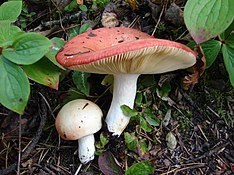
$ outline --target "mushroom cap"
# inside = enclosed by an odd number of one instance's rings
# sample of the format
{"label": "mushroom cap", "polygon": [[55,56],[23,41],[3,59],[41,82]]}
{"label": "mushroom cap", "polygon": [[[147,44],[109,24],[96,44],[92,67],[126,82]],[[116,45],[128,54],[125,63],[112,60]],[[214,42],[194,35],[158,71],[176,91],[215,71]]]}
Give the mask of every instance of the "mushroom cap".
{"label": "mushroom cap", "polygon": [[137,30],[129,28],[115,27],[111,28],[100,28],[95,30],[89,31],[75,37],[66,43],[64,47],[59,51],[56,57],[57,61],[63,66],[70,69],[101,74],[118,74],[122,73],[143,74],[151,74],[162,73],[185,68],[192,66],[196,61],[196,54],[191,49],[184,45],[179,43],[167,40],[153,38],[152,36]]}
{"label": "mushroom cap", "polygon": [[61,137],[65,140],[76,140],[88,135],[93,134],[100,130],[102,126],[102,117],[103,115],[101,109],[94,103],[88,100],[82,99],[79,99],[68,102],[66,105],[65,104],[59,112],[56,118],[55,125],[58,132]]}

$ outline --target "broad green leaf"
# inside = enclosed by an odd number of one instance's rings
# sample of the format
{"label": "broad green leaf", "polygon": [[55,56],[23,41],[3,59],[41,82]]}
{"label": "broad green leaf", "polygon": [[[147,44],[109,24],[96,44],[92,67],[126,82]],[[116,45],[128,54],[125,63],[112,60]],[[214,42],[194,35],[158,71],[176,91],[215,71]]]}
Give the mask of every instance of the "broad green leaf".
{"label": "broad green leaf", "polygon": [[17,18],[20,14],[22,9],[22,1],[11,1],[3,3],[0,7],[0,20],[8,20],[12,22],[15,22]]}
{"label": "broad green leaf", "polygon": [[55,65],[46,58],[45,57],[35,63],[30,65],[26,65],[22,66],[23,68],[23,69],[29,78],[36,82],[41,84],[52,88],[58,90],[59,78],[60,73],[59,68],[55,66]]}
{"label": "broad green leaf", "polygon": [[227,41],[226,39],[224,46],[223,44],[222,50],[225,66],[229,75],[229,78],[232,85],[234,88],[234,32],[228,39]]}
{"label": "broad green leaf", "polygon": [[74,72],[72,76],[73,81],[79,91],[83,93],[87,96],[89,96],[90,90],[90,86],[88,82],[88,78],[89,78],[91,74],[90,73],[75,71]]}
{"label": "broad green leaf", "polygon": [[232,0],[188,0],[185,6],[184,13],[184,17],[185,23],[191,35],[196,42],[198,44],[217,36],[217,35],[222,33],[232,22],[234,18],[234,1]]}
{"label": "broad green leaf", "polygon": [[137,148],[137,143],[138,141],[134,134],[135,133],[131,133],[131,134],[127,132],[124,132],[124,137],[126,145],[127,146],[129,150],[136,150]]}
{"label": "broad green leaf", "polygon": [[49,47],[52,45],[51,41],[47,38],[39,34],[35,33],[31,32],[33,33],[25,33],[21,35],[18,36],[14,41],[12,47],[4,49],[3,50],[2,54],[8,59],[13,62],[17,64],[26,65],[32,64],[36,62],[40,59],[49,51]]}
{"label": "broad green leaf", "polygon": [[[203,43],[201,43],[202,50],[203,50],[205,55],[206,61],[206,68],[209,68],[213,63],[216,59],[217,56],[220,51],[222,43],[220,41],[214,40],[210,40],[208,41],[207,41]],[[191,48],[195,48],[193,47],[197,44],[195,42],[191,42],[187,45]]]}
{"label": "broad green leaf", "polygon": [[17,26],[12,26],[10,21],[8,20],[4,20],[6,21],[0,21],[0,47],[6,47],[12,45],[14,38],[17,35],[15,34],[19,35],[21,33],[25,33],[19,29],[21,28],[15,27]]}
{"label": "broad green leaf", "polygon": [[125,116],[132,117],[138,115],[138,111],[137,111],[134,109],[132,109],[126,105],[123,105],[120,107],[123,112]]}
{"label": "broad green leaf", "polygon": [[51,40],[53,44],[53,45],[50,49],[45,55],[47,58],[57,66],[62,69],[64,70],[66,69],[62,67],[56,60],[56,56],[59,50],[64,46],[65,42],[65,41],[60,38],[55,37],[51,39]]}
{"label": "broad green leaf", "polygon": [[150,163],[149,161],[144,161],[142,162],[136,163],[134,164],[126,170],[125,175],[146,175],[153,174],[154,172],[154,168]]}
{"label": "broad green leaf", "polygon": [[27,76],[19,66],[13,63],[2,57],[0,57],[0,103],[9,109],[20,114],[23,114],[25,108],[28,101],[29,96],[30,92],[30,85]]}

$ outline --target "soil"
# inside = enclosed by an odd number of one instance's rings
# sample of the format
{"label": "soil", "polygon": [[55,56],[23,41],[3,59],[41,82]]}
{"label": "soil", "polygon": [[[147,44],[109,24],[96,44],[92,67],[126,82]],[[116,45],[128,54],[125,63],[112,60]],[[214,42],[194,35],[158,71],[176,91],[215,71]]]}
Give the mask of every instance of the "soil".
{"label": "soil", "polygon": [[[100,134],[104,135],[109,140],[107,144],[98,149],[98,154],[92,162],[81,166],[77,154],[77,141],[67,141],[60,139],[54,125],[55,118],[64,101],[69,99],[69,89],[75,86],[71,79],[71,73],[67,74],[65,78],[59,83],[59,90],[54,90],[31,81],[31,94],[24,114],[20,116],[0,105],[0,131],[1,135],[0,146],[0,174],[66,175],[79,173],[85,175],[101,174],[114,175],[123,174],[125,170],[137,162],[148,161],[154,168],[154,174],[186,174],[197,175],[212,174],[217,175],[221,174],[226,175],[234,174],[234,91],[228,79],[228,75],[221,57],[208,69],[204,73],[199,79],[199,82],[185,91],[179,79],[188,74],[185,70],[178,71],[162,75],[153,75],[153,79],[157,82],[166,76],[170,77],[171,90],[167,99],[161,99],[157,94],[154,88],[148,87],[139,90],[150,99],[145,108],[151,108],[161,122],[169,108],[173,111],[168,125],[163,126],[160,122],[159,126],[152,127],[150,132],[144,131],[137,121],[133,120],[126,129],[125,132],[133,134],[138,140],[147,144],[147,151],[143,151],[142,147],[131,151],[125,141],[124,134],[119,137],[111,136],[103,120],[103,128],[95,134],[96,142],[100,142]],[[116,13],[121,24],[130,24],[134,27],[151,34],[158,24],[155,36],[187,44],[190,39],[179,13],[172,11],[166,12],[171,6],[171,1],[138,1],[138,6],[135,10],[124,1],[114,1],[116,6],[112,12]],[[38,13],[27,25],[26,31],[38,29],[50,38],[54,36],[66,38],[67,34],[56,23],[51,27],[40,25],[51,19],[59,21],[58,12],[60,8],[51,3],[47,6],[45,1],[40,2],[25,0],[29,10]],[[91,96],[87,98],[97,103],[102,109],[105,117],[111,102],[112,95],[106,86],[100,85],[105,75],[98,75],[92,74],[88,80],[90,84]],[[98,7],[96,11],[82,14],[78,19],[79,23],[86,22],[93,24],[92,28],[102,27],[101,16],[105,12],[104,8]],[[169,131],[175,135],[177,143],[175,149],[169,149],[166,140],[166,136]],[[74,19],[69,19],[64,24],[65,30],[76,24]],[[181,9],[186,1],[175,1],[175,7]],[[74,15],[74,11],[70,12],[61,11],[62,17]],[[149,76],[145,75],[140,77],[139,84],[143,83]],[[136,110],[142,110],[142,107],[136,106]],[[88,8],[91,2],[86,2]],[[17,25],[22,23],[18,20]],[[113,158],[114,162],[110,163]]]}

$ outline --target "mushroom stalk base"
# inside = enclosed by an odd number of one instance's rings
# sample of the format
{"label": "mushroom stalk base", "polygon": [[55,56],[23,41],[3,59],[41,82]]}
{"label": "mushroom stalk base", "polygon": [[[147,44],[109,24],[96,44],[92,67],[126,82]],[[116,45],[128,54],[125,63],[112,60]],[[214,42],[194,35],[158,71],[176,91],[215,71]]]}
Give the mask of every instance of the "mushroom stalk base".
{"label": "mushroom stalk base", "polygon": [[79,139],[78,142],[78,148],[79,158],[81,162],[81,163],[85,164],[94,159],[95,147],[94,142],[95,144],[95,139],[93,134],[86,136]]}
{"label": "mushroom stalk base", "polygon": [[137,86],[137,80],[139,76],[139,74],[117,74],[119,75],[114,75],[114,81],[113,96],[111,105],[107,115],[106,120],[107,126],[109,131],[113,133],[112,135],[116,135],[120,136],[123,131],[129,123],[130,117],[124,115],[120,107],[123,105],[127,105],[128,107],[133,108],[136,94]]}

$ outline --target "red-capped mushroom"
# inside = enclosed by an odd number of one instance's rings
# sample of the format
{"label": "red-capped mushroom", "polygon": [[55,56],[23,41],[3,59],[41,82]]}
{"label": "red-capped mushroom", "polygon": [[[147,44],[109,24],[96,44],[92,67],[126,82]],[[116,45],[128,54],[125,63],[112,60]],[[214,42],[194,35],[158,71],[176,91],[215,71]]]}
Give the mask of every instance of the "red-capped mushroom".
{"label": "red-capped mushroom", "polygon": [[67,42],[65,46],[61,49],[57,55],[57,61],[63,66],[70,69],[94,73],[105,74],[114,74],[114,85],[112,102],[106,118],[106,122],[109,130],[114,135],[120,135],[129,122],[129,117],[124,115],[120,107],[120,106],[125,104],[133,109],[137,86],[137,80],[140,74],[157,74],[187,68],[196,63],[196,56],[194,52],[183,44],[167,40],[153,38],[153,37],[140,31],[129,28],[113,27],[115,28],[102,28],[90,31],[77,36]]}

